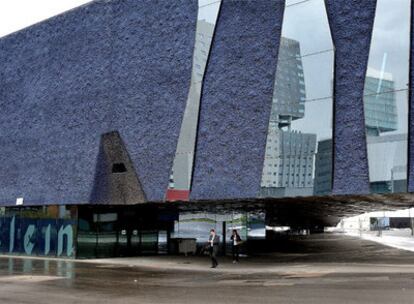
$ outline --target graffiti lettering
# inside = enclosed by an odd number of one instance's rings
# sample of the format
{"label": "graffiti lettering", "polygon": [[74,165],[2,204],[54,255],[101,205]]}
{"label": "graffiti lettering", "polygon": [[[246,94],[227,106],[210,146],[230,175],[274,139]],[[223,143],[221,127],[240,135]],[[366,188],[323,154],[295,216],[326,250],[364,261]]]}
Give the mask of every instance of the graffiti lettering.
{"label": "graffiti lettering", "polygon": [[50,253],[50,249],[51,229],[51,225],[49,224],[46,229],[45,232],[45,245],[44,254],[47,255]]}
{"label": "graffiti lettering", "polygon": [[61,256],[63,252],[63,239],[66,234],[67,242],[67,256],[71,256],[73,251],[73,232],[72,227],[71,225],[67,225],[66,227],[61,226],[58,233],[58,245],[57,256]]}
{"label": "graffiti lettering", "polygon": [[24,236],[23,244],[24,248],[26,254],[31,255],[35,244],[32,240],[35,233],[35,229],[36,229],[34,225],[29,225]]}
{"label": "graffiti lettering", "polygon": [[21,218],[14,216],[9,218],[1,223],[2,233],[2,242],[0,242],[0,252],[9,253],[22,253],[28,255],[37,255],[35,254],[47,255],[66,256],[71,257],[75,255],[74,238],[74,231],[72,221],[60,220],[56,221],[48,219],[42,220],[37,220]]}

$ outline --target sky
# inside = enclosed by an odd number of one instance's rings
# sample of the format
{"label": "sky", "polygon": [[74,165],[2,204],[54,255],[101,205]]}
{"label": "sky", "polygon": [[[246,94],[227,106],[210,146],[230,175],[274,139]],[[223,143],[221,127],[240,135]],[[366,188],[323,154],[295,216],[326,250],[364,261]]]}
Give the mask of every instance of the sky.
{"label": "sky", "polygon": [[2,37],[19,30],[46,19],[64,12],[73,8],[92,1],[88,0],[0,0],[0,37]]}
{"label": "sky", "polygon": [[[303,65],[307,100],[322,98],[332,94],[331,88],[333,73],[333,52],[317,54],[319,52],[333,48],[325,9],[323,0],[287,0],[287,6],[285,10],[282,29],[282,36],[299,41],[300,45]],[[384,53],[388,53],[385,68],[385,72],[394,78],[396,90],[407,88],[408,77],[409,39],[409,11],[410,0],[378,0],[370,53],[369,66],[370,70],[381,70]],[[305,103],[305,118],[292,122],[292,128],[307,133],[313,133],[318,135],[318,140],[332,137],[332,99],[324,99]],[[407,120],[407,109],[408,105],[406,92],[399,92],[395,94],[397,105],[399,129],[393,133],[406,133],[408,125]],[[316,55],[308,56],[315,53]]]}

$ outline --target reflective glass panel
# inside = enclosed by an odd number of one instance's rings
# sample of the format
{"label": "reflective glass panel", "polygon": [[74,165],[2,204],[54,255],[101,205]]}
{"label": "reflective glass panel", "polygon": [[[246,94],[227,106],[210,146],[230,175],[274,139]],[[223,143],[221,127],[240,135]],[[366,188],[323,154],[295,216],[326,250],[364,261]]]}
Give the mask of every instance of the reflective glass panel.
{"label": "reflective glass panel", "polygon": [[117,235],[116,224],[118,220],[118,214],[115,212],[109,212],[107,213],[93,213],[93,219],[95,224],[97,228],[97,238],[96,253],[97,257],[111,257],[116,255]]}
{"label": "reflective glass panel", "polygon": [[158,231],[154,230],[145,230],[141,232],[141,254],[156,254],[158,251]]}
{"label": "reflective glass panel", "polygon": [[179,136],[167,193],[166,200],[174,200],[177,198],[184,200],[188,199],[191,182],[195,145],[198,122],[198,117],[203,79],[210,50],[221,1],[213,0],[199,0],[197,25],[193,57],[191,82]]}
{"label": "reflective glass panel", "polygon": [[247,216],[247,239],[265,239],[266,235],[265,215],[264,213],[258,214],[248,213]]}
{"label": "reflective glass panel", "polygon": [[89,258],[96,257],[96,250],[98,239],[96,222],[94,220],[94,213],[92,208],[82,207],[79,208],[79,213],[77,235],[77,256],[80,258]]}
{"label": "reflective glass panel", "polygon": [[261,184],[261,196],[300,196],[330,194],[332,186],[332,123],[333,101],[332,96],[334,51],[324,1],[320,0],[296,1],[286,1],[275,79],[271,113],[268,129],[266,148]]}
{"label": "reflective glass panel", "polygon": [[408,85],[410,22],[410,0],[378,0],[369,56],[368,67],[365,81],[364,94],[364,109],[370,184],[370,191],[375,193],[407,192],[408,103]]}
{"label": "reflective glass panel", "polygon": [[172,237],[175,238],[195,238],[198,243],[204,243],[208,240],[210,229],[216,229],[216,231],[221,228],[221,227],[217,220],[217,215],[213,213],[201,212],[196,212],[192,213],[188,212],[183,212],[179,214],[179,220],[175,224],[174,231]]}

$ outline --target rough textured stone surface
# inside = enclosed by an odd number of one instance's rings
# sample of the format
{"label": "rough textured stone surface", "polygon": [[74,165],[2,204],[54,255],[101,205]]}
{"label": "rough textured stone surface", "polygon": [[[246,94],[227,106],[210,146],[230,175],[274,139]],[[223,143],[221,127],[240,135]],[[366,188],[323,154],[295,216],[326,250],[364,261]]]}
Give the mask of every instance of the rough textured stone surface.
{"label": "rough textured stone surface", "polygon": [[414,79],[414,38],[413,40],[414,34],[414,5],[411,1],[411,38],[410,65],[410,83],[409,102],[410,102],[409,106],[410,112],[409,116],[410,120],[409,125],[409,146],[408,153],[409,151],[408,163],[409,167],[408,168],[408,192],[414,192],[414,131],[414,93],[413,89]]}
{"label": "rough textured stone surface", "polygon": [[191,64],[197,9],[196,1],[105,1],[94,2],[6,37],[0,40],[0,118],[1,122],[0,145],[0,204],[14,204],[17,197],[24,197],[26,204],[61,203],[88,203],[94,186],[105,181],[93,180],[103,178],[96,169],[100,146],[100,138],[103,133],[118,130],[132,159],[148,200],[162,200],[166,188],[190,78]]}
{"label": "rough textured stone surface", "polygon": [[192,189],[190,199],[211,198],[253,197],[258,195],[264,158],[267,129],[270,113],[274,78],[283,14],[283,1],[225,1],[222,4],[205,78],[202,99]]}
{"label": "rough textured stone surface", "polygon": [[99,147],[100,133],[110,129],[109,110],[111,101],[106,87],[110,84],[109,64],[111,55],[109,44],[111,36],[108,24],[110,17],[110,8],[105,2],[96,2],[11,35],[0,40],[0,69],[1,73],[0,98],[1,141],[0,148],[0,203],[5,204],[14,204],[17,197],[24,197],[26,204],[87,202],[93,179],[96,159]]}
{"label": "rough textured stone surface", "polygon": [[326,0],[326,5],[336,51],[335,56],[335,82],[334,86],[335,102],[334,157],[334,169],[333,192],[337,194],[365,193],[369,192],[369,181],[363,105],[363,91],[369,52],[371,36],[375,14],[376,0],[352,0],[346,1]]}
{"label": "rough textured stone surface", "polygon": [[[27,204],[86,203],[99,201],[99,196],[94,189],[105,188],[108,184],[100,138],[103,133],[119,131],[148,201],[162,201],[166,190],[189,85],[197,12],[197,0],[167,1],[99,0],[14,34],[0,40],[0,163],[0,204],[14,204],[17,197],[24,197]],[[191,199],[243,198],[257,196],[259,191],[282,18],[284,1],[234,1],[224,0],[217,27],[203,91]],[[367,193],[369,188],[362,97],[376,0],[352,0],[346,1],[326,0],[336,51],[334,193]],[[414,170],[410,170],[410,190],[414,190]]]}
{"label": "rough textured stone surface", "polygon": [[116,115],[114,126],[119,132],[123,139],[143,187],[148,201],[163,200],[167,188],[172,164],[188,91],[190,85],[191,67],[197,16],[197,1],[152,1],[121,0],[114,6],[113,33],[116,38],[113,45],[113,81],[117,84],[113,88],[113,97]]}
{"label": "rough textured stone surface", "polygon": [[95,182],[90,199],[90,203],[103,204],[134,204],[146,202],[146,198],[135,169],[128,152],[126,150],[123,141],[118,132],[111,132],[102,134],[100,148],[100,155],[98,155],[98,159],[95,176]]}

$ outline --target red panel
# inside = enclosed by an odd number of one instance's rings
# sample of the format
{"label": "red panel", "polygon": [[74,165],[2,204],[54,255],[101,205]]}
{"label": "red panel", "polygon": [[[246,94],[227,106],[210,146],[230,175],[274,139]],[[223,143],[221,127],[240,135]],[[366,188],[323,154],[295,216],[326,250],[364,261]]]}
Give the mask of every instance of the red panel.
{"label": "red panel", "polygon": [[168,189],[166,195],[166,201],[171,201],[169,202],[178,201],[189,201],[190,190],[184,190]]}

